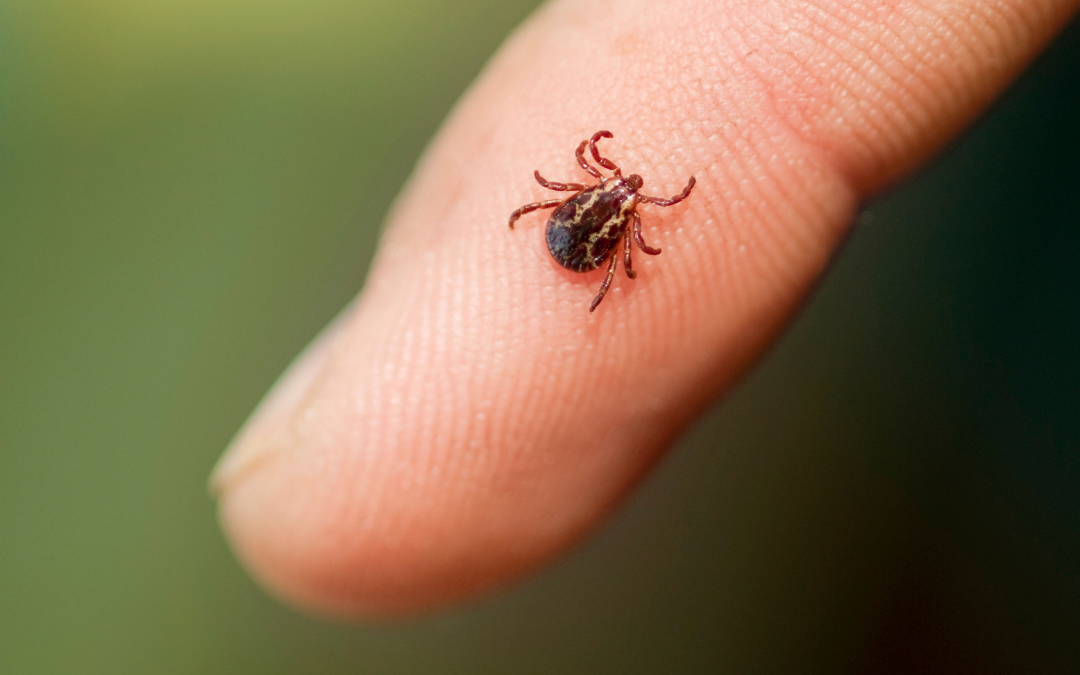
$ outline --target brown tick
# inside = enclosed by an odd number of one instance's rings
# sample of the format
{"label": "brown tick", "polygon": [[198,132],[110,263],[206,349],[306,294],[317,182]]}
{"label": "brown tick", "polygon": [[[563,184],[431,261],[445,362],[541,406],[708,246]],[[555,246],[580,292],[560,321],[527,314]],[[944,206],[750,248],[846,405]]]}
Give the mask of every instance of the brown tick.
{"label": "brown tick", "polygon": [[[546,226],[546,239],[549,250],[554,259],[566,268],[576,272],[586,272],[599,268],[610,255],[607,275],[590,307],[590,312],[594,311],[603,299],[614,277],[618,256],[613,254],[620,241],[624,240],[624,265],[627,276],[632,279],[636,277],[631,264],[631,236],[628,230],[631,218],[633,222],[633,239],[643,252],[650,255],[658,255],[662,249],[648,247],[642,238],[640,217],[636,210],[638,204],[647,203],[663,206],[672,206],[688,197],[696,181],[692,176],[680,195],[667,199],[646,196],[637,191],[643,186],[643,179],[636,173],[624,178],[616,165],[599,154],[596,143],[600,138],[614,138],[611,132],[602,129],[580,144],[575,153],[579,166],[602,182],[592,186],[576,183],[560,183],[547,181],[536,170],[533,175],[542,187],[558,191],[574,191],[574,195],[564,200],[555,199],[525,205],[512,213],[509,220],[511,230],[519,217],[535,210],[556,207]],[[597,165],[614,172],[613,177],[605,179],[600,172],[589,164],[583,155],[587,145]]]}

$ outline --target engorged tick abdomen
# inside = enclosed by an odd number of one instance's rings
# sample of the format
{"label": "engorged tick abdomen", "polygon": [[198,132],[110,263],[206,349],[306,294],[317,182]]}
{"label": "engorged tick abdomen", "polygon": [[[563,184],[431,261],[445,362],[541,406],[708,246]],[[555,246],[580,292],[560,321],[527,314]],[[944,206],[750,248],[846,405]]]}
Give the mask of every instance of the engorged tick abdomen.
{"label": "engorged tick abdomen", "polygon": [[636,204],[635,194],[622,178],[611,178],[578,194],[557,207],[547,223],[546,239],[549,250],[554,259],[566,268],[576,272],[586,272],[600,267],[619,242]]}

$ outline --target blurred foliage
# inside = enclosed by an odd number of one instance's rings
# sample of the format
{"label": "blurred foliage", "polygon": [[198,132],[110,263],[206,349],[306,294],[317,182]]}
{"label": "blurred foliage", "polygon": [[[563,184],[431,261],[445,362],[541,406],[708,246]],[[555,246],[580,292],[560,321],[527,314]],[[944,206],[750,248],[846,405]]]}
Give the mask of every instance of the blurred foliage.
{"label": "blurred foliage", "polygon": [[335,625],[301,616],[267,598],[236,565],[218,530],[204,481],[220,451],[288,361],[359,290],[388,204],[455,99],[534,2],[368,2],[271,0],[7,1],[0,8],[0,673],[134,673],[821,672],[1060,672],[1080,669],[1080,337],[1080,123],[1080,26],[1075,24],[988,118],[921,177],[867,208],[851,242],[798,322],[748,382],[693,430],[602,536],[539,577],[471,608],[396,627]]}

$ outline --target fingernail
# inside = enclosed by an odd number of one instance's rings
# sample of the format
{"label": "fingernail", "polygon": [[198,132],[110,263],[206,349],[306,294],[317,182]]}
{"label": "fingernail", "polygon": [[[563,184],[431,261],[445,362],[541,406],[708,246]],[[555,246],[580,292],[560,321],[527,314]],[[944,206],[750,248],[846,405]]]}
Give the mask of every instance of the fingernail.
{"label": "fingernail", "polygon": [[209,490],[212,496],[220,498],[227,489],[243,477],[276,456],[274,436],[281,433],[318,379],[332,352],[333,344],[352,313],[351,304],[337,316],[323,331],[290,365],[253,412],[214,467],[209,480]]}

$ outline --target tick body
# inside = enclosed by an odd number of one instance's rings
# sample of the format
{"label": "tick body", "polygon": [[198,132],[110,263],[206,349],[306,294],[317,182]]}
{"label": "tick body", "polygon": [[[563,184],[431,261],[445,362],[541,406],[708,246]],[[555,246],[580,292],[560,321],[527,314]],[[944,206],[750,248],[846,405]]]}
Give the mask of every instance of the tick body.
{"label": "tick body", "polygon": [[[566,268],[576,272],[586,272],[599,268],[610,257],[607,275],[590,307],[590,312],[594,311],[604,297],[613,279],[619,255],[614,252],[623,241],[624,270],[629,278],[636,278],[631,261],[631,238],[644,253],[657,256],[662,250],[647,246],[642,237],[640,217],[636,210],[639,204],[648,203],[663,206],[671,206],[685,199],[696,183],[692,176],[681,194],[667,199],[646,196],[639,192],[644,180],[634,173],[624,178],[619,168],[607,158],[601,156],[596,146],[598,139],[614,137],[609,131],[599,131],[578,146],[575,155],[580,166],[589,174],[601,180],[598,184],[590,186],[578,183],[559,183],[545,180],[537,170],[533,175],[544,188],[560,191],[571,191],[575,194],[564,200],[550,200],[526,205],[514,211],[508,220],[511,228],[519,217],[535,210],[556,207],[546,226],[546,239],[549,250],[554,259]],[[587,146],[596,164],[613,172],[613,177],[606,178],[585,159],[584,152]]]}

